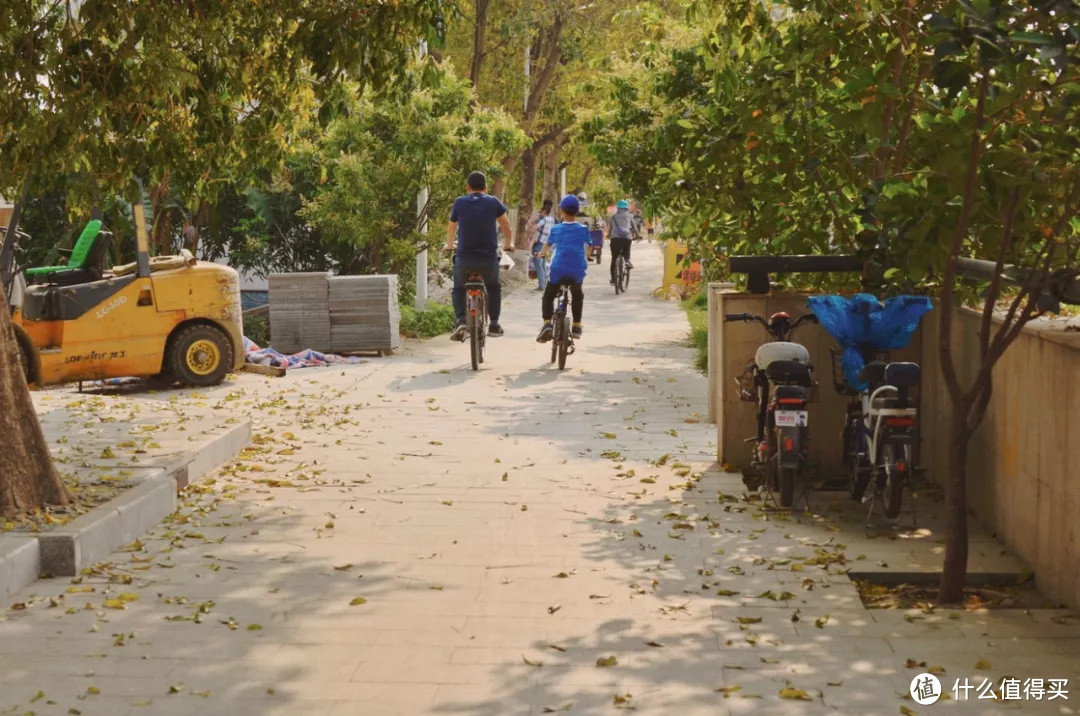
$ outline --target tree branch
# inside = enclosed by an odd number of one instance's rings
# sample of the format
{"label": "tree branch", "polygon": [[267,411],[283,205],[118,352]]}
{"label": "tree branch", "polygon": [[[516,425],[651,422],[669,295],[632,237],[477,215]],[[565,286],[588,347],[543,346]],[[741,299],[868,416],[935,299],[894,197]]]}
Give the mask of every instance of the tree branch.
{"label": "tree branch", "polygon": [[529,100],[525,108],[524,121],[529,124],[542,107],[547,95],[548,90],[554,78],[561,56],[560,39],[564,24],[564,18],[561,12],[556,12],[553,23],[546,34],[546,48],[544,54],[544,64],[536,79],[534,86],[530,88]]}
{"label": "tree branch", "polygon": [[988,354],[991,342],[990,334],[992,317],[994,313],[1001,286],[1001,275],[1005,261],[1012,244],[1014,219],[1016,210],[1019,203],[1019,188],[1014,188],[1005,212],[1002,239],[995,268],[985,301],[980,332],[980,352],[981,360],[985,362]]}
{"label": "tree branch", "polygon": [[939,355],[946,386],[954,403],[964,394],[953,359],[950,340],[955,297],[956,267],[970,221],[979,161],[982,150],[981,128],[984,121],[984,110],[989,84],[989,76],[984,73],[979,81],[976,114],[971,133],[968,165],[964,186],[961,213],[958,219],[944,274],[939,339]]}

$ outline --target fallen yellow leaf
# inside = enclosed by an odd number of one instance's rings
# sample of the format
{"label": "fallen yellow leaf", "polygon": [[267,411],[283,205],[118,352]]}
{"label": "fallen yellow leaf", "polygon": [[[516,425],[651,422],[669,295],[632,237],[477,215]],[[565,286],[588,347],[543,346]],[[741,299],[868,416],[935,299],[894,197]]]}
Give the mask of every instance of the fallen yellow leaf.
{"label": "fallen yellow leaf", "polygon": [[778,695],[783,699],[796,700],[812,701],[812,697],[805,691],[791,687],[785,687],[779,691]]}

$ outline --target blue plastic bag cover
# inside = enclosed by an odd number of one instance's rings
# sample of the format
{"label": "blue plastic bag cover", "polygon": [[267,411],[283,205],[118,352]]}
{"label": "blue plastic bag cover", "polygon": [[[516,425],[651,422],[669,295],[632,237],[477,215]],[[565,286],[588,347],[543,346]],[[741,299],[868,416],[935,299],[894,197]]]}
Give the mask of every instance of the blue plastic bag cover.
{"label": "blue plastic bag cover", "polygon": [[858,378],[865,364],[864,350],[889,351],[906,347],[924,315],[933,308],[929,297],[904,295],[888,299],[883,303],[871,294],[860,293],[851,298],[833,295],[809,297],[808,303],[811,310],[818,318],[820,323],[838,342],[844,350],[841,362],[845,379],[849,385],[861,392],[867,385]]}

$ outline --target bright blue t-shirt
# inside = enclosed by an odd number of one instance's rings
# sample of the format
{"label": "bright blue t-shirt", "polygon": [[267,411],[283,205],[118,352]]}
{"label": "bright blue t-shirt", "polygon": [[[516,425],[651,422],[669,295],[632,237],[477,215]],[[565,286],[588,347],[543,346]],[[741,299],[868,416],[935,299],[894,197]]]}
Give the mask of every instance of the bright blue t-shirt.
{"label": "bright blue t-shirt", "polygon": [[484,263],[494,261],[497,255],[497,218],[507,213],[507,209],[497,197],[482,193],[471,193],[455,200],[451,212],[450,221],[458,223],[457,253],[460,260]]}
{"label": "bright blue t-shirt", "polygon": [[586,274],[587,264],[587,247],[591,247],[590,232],[586,226],[575,222],[562,222],[552,228],[547,242],[554,250],[549,275],[549,281],[557,283],[564,278],[569,278],[578,283],[582,282]]}

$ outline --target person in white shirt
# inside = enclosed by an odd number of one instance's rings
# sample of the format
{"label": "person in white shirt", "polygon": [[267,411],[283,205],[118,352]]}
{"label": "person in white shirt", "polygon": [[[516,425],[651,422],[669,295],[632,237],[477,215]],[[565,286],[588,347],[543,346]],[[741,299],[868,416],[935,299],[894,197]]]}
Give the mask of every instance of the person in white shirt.
{"label": "person in white shirt", "polygon": [[547,242],[550,233],[556,222],[552,214],[553,201],[549,199],[544,199],[541,211],[534,218],[531,226],[533,237],[530,248],[532,259],[532,263],[538,282],[538,290],[543,291],[546,287],[548,276],[548,262],[544,255]]}

